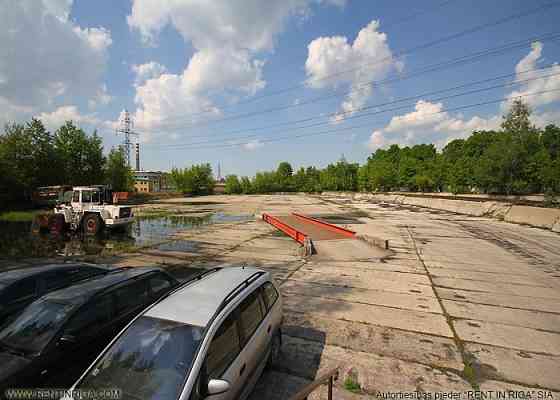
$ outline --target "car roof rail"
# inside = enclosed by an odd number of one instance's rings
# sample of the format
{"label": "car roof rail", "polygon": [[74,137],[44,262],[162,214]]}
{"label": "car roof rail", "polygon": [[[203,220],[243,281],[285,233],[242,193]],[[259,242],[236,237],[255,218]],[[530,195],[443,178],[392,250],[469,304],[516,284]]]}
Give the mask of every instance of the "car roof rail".
{"label": "car roof rail", "polygon": [[266,273],[265,271],[257,271],[247,278],[228,293],[224,299],[220,304],[216,311],[215,316],[219,314],[237,295],[246,288],[258,278]]}

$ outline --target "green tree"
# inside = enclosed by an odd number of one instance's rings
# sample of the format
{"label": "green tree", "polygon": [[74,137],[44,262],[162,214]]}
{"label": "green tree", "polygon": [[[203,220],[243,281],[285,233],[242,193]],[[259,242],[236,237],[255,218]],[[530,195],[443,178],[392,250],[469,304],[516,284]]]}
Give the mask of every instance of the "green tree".
{"label": "green tree", "polygon": [[531,111],[528,105],[520,99],[514,100],[510,109],[503,119],[501,126],[503,131],[511,133],[515,135],[522,135],[535,129],[530,120]]}
{"label": "green tree", "polygon": [[61,183],[73,185],[89,185],[98,183],[103,180],[103,166],[105,162],[103,151],[102,141],[96,132],[89,138],[82,129],[75,126],[72,121],[68,121],[55,132],[54,145],[57,155],[57,159]]}
{"label": "green tree", "polygon": [[293,186],[292,180],[293,170],[291,164],[287,162],[281,162],[278,167],[276,172],[277,178],[277,186],[279,191],[293,191]]}
{"label": "green tree", "polygon": [[8,188],[7,198],[14,200],[23,199],[31,194],[32,190],[39,186],[49,185],[58,183],[58,175],[56,167],[56,156],[53,145],[53,137],[45,128],[40,120],[33,119],[28,124],[16,124],[6,125],[4,134],[0,136],[0,153],[1,163],[3,167],[2,174],[6,175],[3,179]]}
{"label": "green tree", "polygon": [[250,178],[246,176],[245,176],[241,178],[240,186],[241,185],[243,195],[244,194],[249,194],[253,193],[253,190]]}
{"label": "green tree", "polygon": [[107,159],[106,176],[106,183],[109,184],[114,191],[132,191],[134,182],[133,173],[129,166],[127,164],[125,155],[122,148],[113,148],[110,152]]}
{"label": "green tree", "polygon": [[206,164],[194,165],[188,168],[181,169],[173,168],[171,172],[170,177],[175,186],[180,191],[185,194],[195,195],[205,195],[213,193],[215,182],[212,173],[211,165],[207,163]]}
{"label": "green tree", "polygon": [[243,192],[243,189],[239,180],[237,176],[235,175],[228,175],[225,180],[225,186],[224,190],[225,194],[239,194]]}

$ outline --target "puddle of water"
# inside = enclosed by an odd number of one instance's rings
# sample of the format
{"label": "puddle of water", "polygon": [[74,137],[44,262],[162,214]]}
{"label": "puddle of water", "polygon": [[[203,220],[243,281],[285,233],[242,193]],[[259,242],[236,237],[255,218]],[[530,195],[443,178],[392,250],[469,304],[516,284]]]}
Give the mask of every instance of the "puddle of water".
{"label": "puddle of water", "polygon": [[[0,222],[0,258],[13,258],[97,255],[105,255],[134,249],[136,247],[152,246],[162,242],[169,241],[170,237],[178,232],[198,227],[217,223],[240,222],[254,219],[254,215],[229,215],[221,213],[215,213],[202,216],[154,216],[138,217],[126,232],[106,232],[96,237],[84,237],[80,235],[70,234],[62,236],[46,234],[31,234],[31,222]],[[159,250],[168,251],[191,251],[195,248],[186,241],[174,241],[160,245]]]}

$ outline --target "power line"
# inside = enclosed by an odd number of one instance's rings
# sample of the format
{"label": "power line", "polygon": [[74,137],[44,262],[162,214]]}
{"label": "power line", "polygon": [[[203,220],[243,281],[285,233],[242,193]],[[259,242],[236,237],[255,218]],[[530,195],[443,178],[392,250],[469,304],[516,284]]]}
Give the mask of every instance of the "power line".
{"label": "power line", "polygon": [[[439,3],[432,7],[427,8],[423,10],[420,10],[410,15],[394,21],[391,21],[387,24],[381,24],[381,25],[385,31],[388,27],[392,27],[404,22],[409,21],[424,14],[426,14],[439,9],[457,0],[446,0]],[[241,105],[251,103],[260,99],[260,98],[272,96],[283,92],[276,93],[272,93],[243,100],[235,104],[227,106],[221,107],[222,110],[237,107]],[[204,114],[209,113],[215,111],[211,107],[196,113],[191,113],[192,116]]]}
{"label": "power line", "polygon": [[[530,38],[483,50],[453,59],[422,67],[416,70],[403,75],[382,80],[376,80],[357,83],[361,86],[372,85],[383,86],[413,78],[432,72],[438,71],[453,67],[460,66],[475,62],[486,57],[499,55],[515,49],[521,48],[536,41],[546,42],[560,38],[560,33],[551,33],[544,35]],[[245,117],[280,111],[292,108],[301,107],[309,104],[336,97],[345,97],[348,93],[338,93],[333,90],[334,94],[320,96],[295,104],[279,106],[251,113],[251,115],[242,115]],[[293,123],[303,121],[290,121],[268,125],[263,127],[247,129],[240,129],[226,133],[222,133],[219,135],[225,135],[254,130],[265,129],[277,126],[290,125]],[[167,123],[162,126],[178,127],[174,130],[179,130],[185,126],[181,123]],[[205,137],[209,135],[194,135],[190,138]],[[165,130],[168,132],[173,130]]]}
{"label": "power line", "polygon": [[393,26],[397,25],[401,23],[409,21],[415,18],[424,14],[426,14],[432,11],[434,11],[447,5],[456,0],[447,0],[437,4],[433,7],[428,8],[423,10],[420,10],[414,13],[397,20],[393,21],[391,21],[387,24],[383,24],[383,28],[386,29]]}
{"label": "power line", "polygon": [[[292,135],[269,139],[261,140],[258,143],[267,143],[316,136],[349,131],[366,127],[372,128],[369,123],[325,131],[322,131],[297,135]],[[504,101],[511,100],[507,97],[502,98],[455,107],[443,109],[436,112],[423,114],[426,115],[434,115],[449,112],[457,111],[497,103]],[[191,147],[192,150],[237,147],[245,145],[247,143],[232,143],[228,144]],[[519,99],[546,93],[556,92],[560,91],[560,89],[552,89],[530,93],[523,95],[516,96],[515,99]],[[167,150],[184,150],[181,148],[168,148]]]}
{"label": "power line", "polygon": [[[367,66],[377,65],[383,62],[387,62],[392,61],[396,58],[414,53],[420,50],[423,50],[448,41],[456,39],[481,30],[499,25],[549,9],[560,5],[560,3],[556,0],[528,10],[503,17],[491,22],[480,24],[456,33],[416,46],[401,51],[373,62],[362,64],[356,67],[336,72],[314,80],[314,82],[323,81],[361,69]],[[307,80],[289,87],[251,98],[238,103],[235,106],[252,102],[268,97],[284,93],[307,86]],[[206,121],[204,124],[192,122],[188,125],[198,126],[221,122],[230,120],[227,118]],[[208,113],[213,110],[208,109],[197,113],[192,113],[189,115],[194,116]],[[169,118],[169,120],[179,119],[183,117]]]}
{"label": "power line", "polygon": [[[467,83],[447,88],[406,97],[383,103],[376,104],[358,108],[347,111],[346,113],[351,115],[345,120],[359,118],[375,114],[379,114],[391,111],[399,110],[411,106],[409,105],[367,113],[353,115],[354,113],[400,103],[407,101],[420,99],[438,94],[478,85],[518,75],[528,74],[535,72],[543,72],[556,66],[555,64],[551,64],[545,67],[516,72]],[[473,90],[456,94],[449,95],[433,99],[428,98],[425,100],[434,101],[439,101],[495,89],[522,84],[536,80],[543,79],[553,76],[560,75],[560,72],[536,77],[523,80],[518,80],[488,87]],[[225,139],[217,139],[215,138],[204,141],[174,144],[151,145],[154,147],[174,147],[189,146],[222,141]],[[292,128],[294,130],[298,130],[330,124],[330,121],[326,121]],[[226,139],[250,139],[262,136],[257,134],[236,137],[229,137]],[[332,113],[325,116],[311,117],[304,120],[306,122],[310,120],[341,115],[341,113]]]}

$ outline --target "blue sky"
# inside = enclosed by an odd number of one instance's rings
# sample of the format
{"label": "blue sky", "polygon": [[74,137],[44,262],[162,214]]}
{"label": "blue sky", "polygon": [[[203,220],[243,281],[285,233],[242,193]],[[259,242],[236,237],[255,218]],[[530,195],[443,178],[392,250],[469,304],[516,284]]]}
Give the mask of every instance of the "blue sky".
{"label": "blue sky", "polygon": [[[534,110],[534,122],[541,125],[559,120],[560,66],[541,72],[530,72],[560,60],[560,40],[545,40],[473,62],[395,82],[365,92],[363,82],[402,77],[416,70],[483,50],[560,31],[557,27],[560,7],[554,7],[400,56],[404,52],[464,30],[549,3],[516,0],[495,2],[449,0],[404,1],[378,0],[226,0],[220,1],[182,0],[95,0],[23,0],[15,5],[8,0],[0,0],[0,86],[0,106],[6,110],[1,122],[40,117],[52,130],[69,117],[89,132],[96,128],[104,138],[106,150],[121,142],[114,132],[122,109],[129,109],[140,133],[142,168],[166,169],[204,162],[221,165],[223,174],[253,175],[256,171],[275,168],[280,161],[289,161],[295,167],[311,165],[323,166],[342,157],[362,163],[374,149],[396,143],[404,145],[431,141],[443,147],[447,141],[468,135],[474,129],[496,128],[507,105],[498,103],[454,112],[445,109],[517,95],[541,93],[527,98]],[[474,88],[531,79],[527,82],[436,102],[428,96],[389,106],[403,108],[353,120],[343,118],[359,116],[358,109],[505,74],[512,76]],[[255,129],[312,117],[324,125],[295,130],[292,124],[270,129]],[[261,110],[288,105],[331,94],[334,89],[339,96],[314,103],[261,114]],[[340,131],[335,133],[267,143],[267,139],[316,133],[327,130]],[[346,111],[337,121],[328,117],[329,113]],[[247,118],[230,119],[236,115],[257,112]],[[359,129],[344,132],[346,126],[361,125]],[[295,87],[278,95],[270,94]],[[447,94],[474,89],[470,87]]]}

